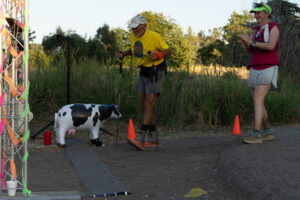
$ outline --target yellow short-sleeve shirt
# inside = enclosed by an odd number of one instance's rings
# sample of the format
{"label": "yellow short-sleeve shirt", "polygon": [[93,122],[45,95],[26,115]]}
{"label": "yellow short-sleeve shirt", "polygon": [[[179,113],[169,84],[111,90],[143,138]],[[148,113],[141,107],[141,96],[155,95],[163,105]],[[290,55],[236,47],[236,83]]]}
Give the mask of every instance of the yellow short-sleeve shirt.
{"label": "yellow short-sleeve shirt", "polygon": [[[133,55],[137,66],[141,66],[150,67],[152,66],[152,62],[148,53],[149,51],[152,52],[163,51],[168,49],[169,47],[159,34],[155,32],[148,30],[146,30],[145,34],[142,36],[138,38],[133,35],[132,30],[130,34],[131,50]],[[158,65],[163,62],[164,59],[160,59],[162,60],[158,60],[154,61],[154,65]]]}

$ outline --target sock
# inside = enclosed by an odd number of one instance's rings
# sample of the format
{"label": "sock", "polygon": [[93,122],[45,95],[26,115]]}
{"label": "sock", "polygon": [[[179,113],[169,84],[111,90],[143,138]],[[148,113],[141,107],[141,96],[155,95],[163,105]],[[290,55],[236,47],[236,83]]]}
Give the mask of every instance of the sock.
{"label": "sock", "polygon": [[142,130],[145,132],[146,132],[149,126],[145,124],[142,124],[141,129]]}
{"label": "sock", "polygon": [[149,132],[155,132],[156,130],[156,126],[154,125],[149,125],[148,128]]}

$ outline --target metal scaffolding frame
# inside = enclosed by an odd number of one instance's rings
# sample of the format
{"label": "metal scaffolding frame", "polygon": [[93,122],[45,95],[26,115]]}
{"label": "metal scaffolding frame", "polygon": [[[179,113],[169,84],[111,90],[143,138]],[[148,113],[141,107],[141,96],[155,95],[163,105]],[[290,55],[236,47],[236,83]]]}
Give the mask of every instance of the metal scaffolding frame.
{"label": "metal scaffolding frame", "polygon": [[28,39],[29,41],[29,16],[29,0],[0,0],[0,50],[0,62],[1,66],[0,71],[0,163],[0,176],[1,180],[0,187],[0,196],[7,192],[6,181],[17,181],[17,191],[22,191],[23,196],[29,196],[31,191],[27,189],[28,178],[27,169],[28,150],[27,141],[30,134],[28,125],[30,112],[28,99],[29,87],[29,72],[28,68],[29,48]]}

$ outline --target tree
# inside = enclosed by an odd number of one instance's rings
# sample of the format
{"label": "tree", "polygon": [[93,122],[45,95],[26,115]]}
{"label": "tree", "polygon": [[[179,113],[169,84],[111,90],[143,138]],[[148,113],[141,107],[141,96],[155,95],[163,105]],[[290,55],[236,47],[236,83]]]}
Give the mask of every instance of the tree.
{"label": "tree", "polygon": [[72,30],[68,30],[67,32],[63,31],[60,27],[58,27],[55,33],[52,33],[47,36],[43,37],[42,44],[43,48],[47,54],[57,57],[66,55],[68,46],[66,45],[70,45],[70,52],[71,58],[77,59],[85,57],[86,53],[86,42],[85,38],[83,38],[74,31]]}
{"label": "tree", "polygon": [[111,30],[113,31],[115,35],[116,43],[118,49],[126,49],[130,48],[129,36],[129,32],[124,30],[120,28],[115,28]]}
{"label": "tree", "polygon": [[32,42],[36,39],[35,32],[36,34],[36,31],[32,31],[29,27],[29,42],[33,43]]}
{"label": "tree", "polygon": [[[272,0],[267,2],[272,8],[272,16],[271,21],[275,21],[278,22],[280,30],[279,49],[278,53],[281,63],[280,71],[281,70],[285,71],[294,76],[298,76],[300,73],[299,65],[300,61],[300,19],[299,15],[300,13],[300,9],[297,4],[291,3],[287,1],[281,0]],[[229,21],[224,28],[224,37],[227,43],[227,56],[230,65],[241,66],[249,64],[250,57],[237,42],[239,34],[242,33],[250,35],[252,30],[251,29],[255,24],[254,19],[252,14],[247,11],[242,11],[244,13],[240,14],[233,12]]]}
{"label": "tree", "polygon": [[225,42],[219,39],[216,39],[215,41],[201,48],[199,48],[198,52],[198,56],[199,56],[201,60],[204,65],[215,64],[224,64],[223,58],[224,60],[224,54],[226,51],[226,47]]}
{"label": "tree", "polygon": [[280,70],[284,71],[297,78],[300,74],[300,67],[299,69],[300,58],[300,9],[297,4],[291,3],[287,1],[281,0],[275,0],[267,2],[272,8],[273,12],[272,15],[272,19],[278,23],[280,28],[279,51],[279,56],[281,64]]}
{"label": "tree", "polygon": [[252,28],[251,29],[252,25],[251,23],[254,19],[253,14],[252,14],[247,11],[243,11],[241,15],[236,12],[234,10],[229,19],[229,21],[224,27],[224,36],[223,36],[226,41],[230,41],[232,37],[233,39],[241,34],[251,34]]}
{"label": "tree", "polygon": [[[106,32],[104,32],[110,28],[105,27],[104,29],[100,28],[99,27],[98,32],[95,37],[86,41],[87,40],[74,32],[76,31],[69,30],[65,32],[59,26],[55,32],[48,35],[43,38],[42,45],[47,54],[57,57],[58,56],[65,56],[67,49],[67,45],[70,45],[71,54],[71,58],[76,59],[74,60],[95,58],[102,62],[106,62],[111,57],[107,50],[104,45],[105,44],[109,45],[109,41],[106,36]],[[58,38],[62,38],[59,41]]]}
{"label": "tree", "polygon": [[[130,48],[129,33],[129,32],[124,30],[120,28],[116,28],[111,31],[114,31],[115,35],[116,42],[117,46],[117,49],[128,49]],[[124,64],[129,66],[131,61],[131,57],[125,57],[122,61]]]}
{"label": "tree", "polygon": [[199,42],[199,48],[197,51],[197,56],[201,63],[205,65],[214,64],[218,64],[216,63],[222,64],[223,62],[223,58],[225,54],[225,43],[222,39],[222,30],[224,30],[221,27],[217,28],[212,29],[214,30],[209,30],[208,34],[206,37],[203,31],[200,31],[198,34]]}
{"label": "tree", "polygon": [[154,13],[151,11],[145,11],[139,14],[143,15],[147,20],[147,28],[160,34],[162,37],[167,43],[172,51],[170,58],[168,58],[168,61],[171,66],[179,66],[185,63],[187,59],[186,57],[187,55],[187,47],[185,42],[184,41],[184,35],[182,29],[176,24],[174,19],[165,17],[162,13]]}
{"label": "tree", "polygon": [[250,57],[248,54],[241,45],[237,43],[240,34],[246,34],[250,35],[252,31],[252,25],[251,23],[254,19],[253,15],[247,11],[243,11],[242,14],[238,14],[238,13],[234,11],[231,16],[228,23],[224,26],[224,33],[223,37],[227,42],[226,51],[225,55],[226,55],[225,61],[226,60],[227,65],[234,66],[244,66],[248,64],[250,59]]}
{"label": "tree", "polygon": [[43,51],[43,47],[39,44],[30,44],[30,52],[29,63],[29,67],[32,69],[38,69],[47,68],[49,65],[50,60],[46,53]]}
{"label": "tree", "polygon": [[57,39],[56,35],[62,35],[64,37],[66,35],[62,29],[60,28],[62,27],[57,27],[56,31],[55,33],[51,33],[48,35],[43,37],[42,42],[43,49],[49,54],[53,54],[55,55],[56,50],[59,45]]}
{"label": "tree", "polygon": [[101,57],[103,61],[107,62],[108,60],[112,62],[115,57],[115,53],[117,50],[117,44],[115,32],[112,30],[110,30],[109,26],[106,24],[102,25],[104,26],[98,28],[95,37],[95,41],[96,39],[99,43],[99,45],[103,47],[104,51],[100,52],[102,53]]}
{"label": "tree", "polygon": [[187,49],[187,63],[188,65],[193,64],[193,65],[197,63],[197,51],[199,47],[199,37],[193,33],[193,32],[191,27],[188,27],[188,30],[186,36],[185,34],[185,38]]}
{"label": "tree", "polygon": [[185,42],[184,41],[184,36],[182,30],[178,25],[174,25],[172,29],[170,30],[169,30],[168,34],[165,39],[166,39],[166,41],[169,45],[172,51],[171,58],[170,56],[169,62],[170,66],[174,66],[179,67],[186,63],[187,59],[188,48],[187,47]]}
{"label": "tree", "polygon": [[219,28],[213,28],[213,30],[209,29],[208,34],[205,38],[204,43],[204,45],[208,45],[215,42],[217,40],[222,40],[222,34],[223,28],[221,27],[217,27]]}

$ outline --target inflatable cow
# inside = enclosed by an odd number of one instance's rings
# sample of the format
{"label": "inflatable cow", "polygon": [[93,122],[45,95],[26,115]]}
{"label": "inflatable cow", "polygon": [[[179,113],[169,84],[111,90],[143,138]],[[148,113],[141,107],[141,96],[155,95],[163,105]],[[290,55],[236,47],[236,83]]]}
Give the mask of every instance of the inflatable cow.
{"label": "inflatable cow", "polygon": [[54,130],[56,133],[56,141],[59,146],[66,147],[65,140],[65,136],[66,132],[74,134],[76,130],[89,130],[90,134],[90,139],[93,144],[97,146],[103,145],[99,139],[99,130],[104,121],[110,118],[117,119],[123,117],[118,110],[118,106],[116,105],[87,104],[82,104],[78,103],[76,104],[72,104],[63,106],[59,111],[55,113],[55,119]]}

